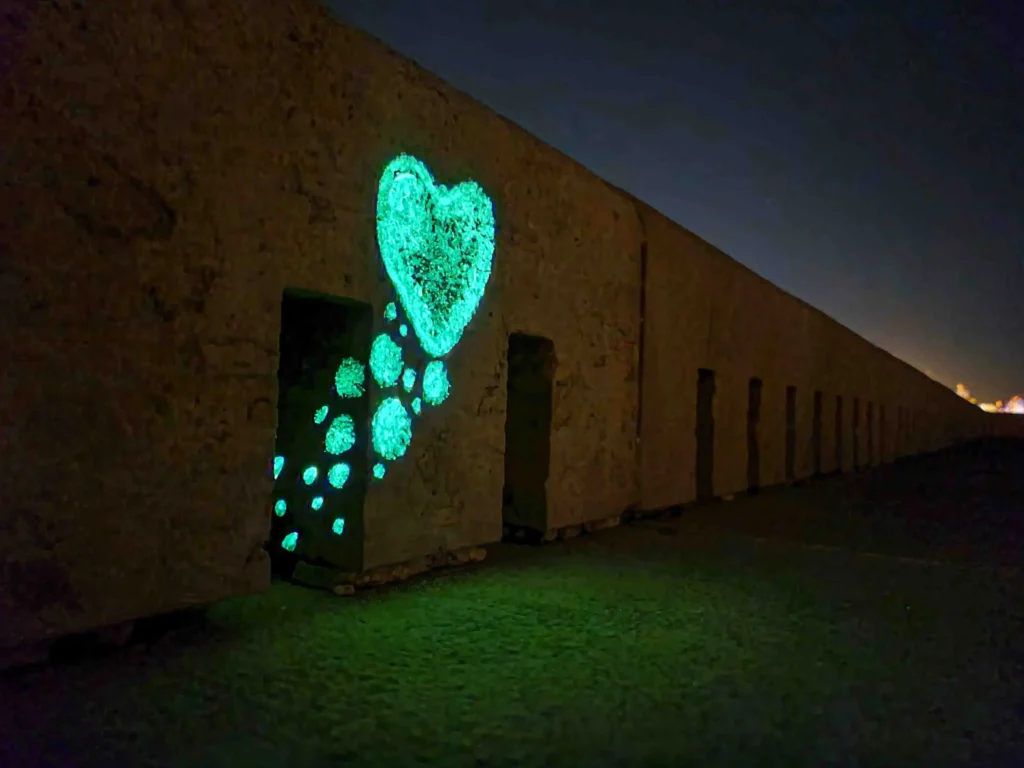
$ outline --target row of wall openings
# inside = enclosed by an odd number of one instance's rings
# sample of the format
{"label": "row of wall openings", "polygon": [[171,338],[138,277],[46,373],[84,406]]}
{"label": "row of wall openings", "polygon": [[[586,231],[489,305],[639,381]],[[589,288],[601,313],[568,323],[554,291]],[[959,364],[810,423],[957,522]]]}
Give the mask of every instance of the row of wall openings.
{"label": "row of wall openings", "polygon": [[[698,369],[696,419],[696,495],[698,500],[713,499],[714,451],[714,403],[716,391],[715,372],[709,369]],[[762,417],[763,381],[755,377],[748,381],[746,441],[747,445],[747,485],[749,490],[756,493],[761,485],[761,443],[760,428]],[[797,478],[797,386],[786,386],[785,413],[785,480],[793,483]],[[886,456],[886,407],[879,404],[876,435],[875,403],[866,401],[866,463],[872,464]],[[823,473],[824,392],[816,389],[813,393],[813,407],[811,427],[810,456],[812,475],[817,476]],[[843,472],[845,435],[844,397],[836,394],[834,416],[834,462],[836,471]],[[852,417],[849,422],[852,432],[852,461],[854,469],[862,467],[860,440],[861,430],[861,400],[855,396],[852,402]],[[895,450],[899,452],[907,439],[907,410],[898,406],[895,442]]]}

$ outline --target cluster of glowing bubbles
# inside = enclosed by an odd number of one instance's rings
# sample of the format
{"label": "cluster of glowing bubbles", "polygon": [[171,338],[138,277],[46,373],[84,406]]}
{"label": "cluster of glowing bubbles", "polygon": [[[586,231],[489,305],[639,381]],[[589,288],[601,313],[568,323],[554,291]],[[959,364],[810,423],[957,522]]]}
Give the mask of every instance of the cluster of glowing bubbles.
{"label": "cluster of glowing bubbles", "polygon": [[971,403],[976,405],[984,411],[992,413],[1000,413],[1024,415],[1024,396],[1020,395],[1015,395],[1011,397],[1005,402],[998,400],[994,403],[978,403],[977,399],[973,397],[968,389],[964,384],[958,383],[956,386],[956,393],[961,397]]}
{"label": "cluster of glowing bubbles", "polygon": [[[425,164],[405,153],[393,159],[383,171],[378,188],[376,229],[380,254],[399,301],[389,303],[384,310],[384,322],[397,325],[396,334],[382,332],[373,340],[368,361],[371,378],[384,391],[371,419],[370,443],[376,456],[371,472],[373,479],[382,480],[388,471],[385,463],[404,457],[412,440],[413,418],[422,414],[423,406],[438,406],[448,399],[452,387],[444,359],[457,345],[481,303],[491,272],[495,242],[495,221],[492,201],[477,183],[469,180],[450,187],[437,184]],[[357,398],[365,395],[366,366],[350,358],[339,366],[333,383],[339,398]],[[356,424],[347,413],[333,418],[324,438],[325,453],[338,457],[356,444]],[[327,483],[338,491],[348,483],[352,466],[338,461],[327,470]],[[422,369],[405,362],[403,346],[413,336],[429,360]],[[312,463],[300,475],[307,486],[313,486],[320,478],[320,469]],[[293,553],[300,539],[297,530],[284,536],[280,546]],[[330,408],[325,405],[316,410],[313,420],[319,426],[327,420]],[[332,523],[332,533],[343,535],[346,520],[337,516]],[[289,509],[283,498],[275,504],[275,515],[284,516]],[[324,507],[324,496],[316,495],[310,505],[315,512]],[[285,460],[277,456],[274,466],[274,480],[280,476]],[[406,319],[399,318],[399,303]]]}

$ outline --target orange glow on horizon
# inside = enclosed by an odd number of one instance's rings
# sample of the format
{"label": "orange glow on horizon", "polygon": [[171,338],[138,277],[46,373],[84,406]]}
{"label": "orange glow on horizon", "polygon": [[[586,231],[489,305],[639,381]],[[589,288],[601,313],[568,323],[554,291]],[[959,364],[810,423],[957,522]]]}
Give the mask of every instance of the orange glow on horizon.
{"label": "orange glow on horizon", "polygon": [[987,412],[994,413],[1004,413],[1024,415],[1024,396],[1020,395],[1015,395],[1009,398],[1005,403],[1001,400],[998,400],[994,403],[978,403],[976,398],[972,397],[968,388],[963,383],[958,383],[955,390],[957,395]]}

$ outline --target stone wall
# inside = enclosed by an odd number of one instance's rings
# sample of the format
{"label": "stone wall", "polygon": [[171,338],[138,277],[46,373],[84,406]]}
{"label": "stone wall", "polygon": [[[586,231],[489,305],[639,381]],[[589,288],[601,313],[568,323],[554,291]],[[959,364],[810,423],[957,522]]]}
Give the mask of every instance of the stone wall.
{"label": "stone wall", "polygon": [[270,575],[262,546],[269,530],[281,298],[287,288],[369,302],[378,318],[393,294],[375,250],[375,200],[381,168],[400,151],[416,155],[447,185],[472,177],[493,197],[498,225],[494,269],[483,304],[450,361],[453,397],[418,422],[410,451],[365,498],[365,568],[497,540],[501,536],[507,336],[518,331],[552,339],[556,355],[546,527],[557,528],[693,499],[695,372],[710,367],[718,376],[714,490],[723,495],[746,488],[746,392],[750,376],[763,378],[762,485],[784,480],[785,387],[798,387],[796,473],[809,474],[813,389],[824,391],[823,468],[830,469],[834,394],[869,401],[914,409],[892,455],[936,448],[981,429],[976,408],[792,297],[372,39],[333,20],[311,0],[251,4],[236,0],[22,0],[0,20],[3,174],[0,210],[2,356],[0,530],[0,648],[265,588]]}

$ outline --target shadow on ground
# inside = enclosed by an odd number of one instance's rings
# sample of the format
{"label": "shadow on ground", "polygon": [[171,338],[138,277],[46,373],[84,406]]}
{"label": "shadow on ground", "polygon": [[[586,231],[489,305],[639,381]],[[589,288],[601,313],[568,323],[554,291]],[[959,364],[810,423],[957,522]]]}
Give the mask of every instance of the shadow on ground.
{"label": "shadow on ground", "polygon": [[163,627],[116,654],[83,658],[6,676],[0,684],[0,766],[397,766],[424,765],[534,766],[823,765],[1021,765],[1024,750],[1021,534],[1024,524],[1024,443],[991,443],[705,507],[543,548],[495,547],[487,564],[348,599],[280,584],[262,596],[226,601],[169,632]]}

